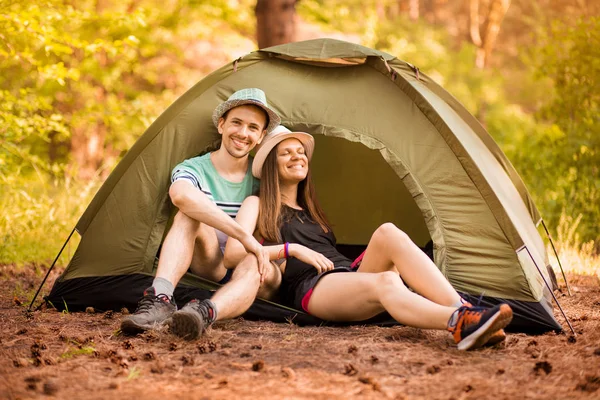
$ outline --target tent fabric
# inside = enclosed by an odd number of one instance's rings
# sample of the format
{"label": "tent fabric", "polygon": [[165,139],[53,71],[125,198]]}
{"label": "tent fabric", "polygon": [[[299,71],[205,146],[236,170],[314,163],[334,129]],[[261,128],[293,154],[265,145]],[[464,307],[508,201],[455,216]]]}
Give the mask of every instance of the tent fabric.
{"label": "tent fabric", "polygon": [[[144,133],[110,175],[76,225],[81,241],[69,265],[54,287],[72,279],[154,273],[156,256],[173,210],[168,197],[169,175],[174,165],[202,151],[217,136],[210,117],[214,108],[236,90],[246,87],[259,87],[266,92],[270,104],[278,113],[288,128],[314,134],[316,145],[312,169],[320,201],[332,223],[339,244],[366,246],[373,231],[383,222],[393,222],[421,246],[432,239],[435,264],[458,291],[478,296],[542,305],[543,325],[532,313],[531,326],[561,328],[552,315],[551,294],[544,283],[549,265],[544,245],[536,228],[540,215],[518,174],[487,132],[457,100],[415,67],[388,54],[354,44],[328,39],[318,39],[259,50],[226,65],[205,78],[178,99]],[[206,287],[197,278],[187,274],[182,281],[183,286]]]}

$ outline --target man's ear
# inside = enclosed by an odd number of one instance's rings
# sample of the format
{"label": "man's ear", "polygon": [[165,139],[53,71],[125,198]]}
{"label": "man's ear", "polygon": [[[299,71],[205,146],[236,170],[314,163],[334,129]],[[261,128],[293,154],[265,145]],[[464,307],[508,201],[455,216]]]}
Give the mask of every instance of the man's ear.
{"label": "man's ear", "polygon": [[265,130],[267,129],[263,130],[260,137],[257,141],[257,144],[260,144],[266,135],[267,134],[267,130]]}
{"label": "man's ear", "polygon": [[222,118],[219,118],[217,126],[218,130],[218,133],[222,135],[223,133],[223,126],[225,122],[225,119],[221,117]]}

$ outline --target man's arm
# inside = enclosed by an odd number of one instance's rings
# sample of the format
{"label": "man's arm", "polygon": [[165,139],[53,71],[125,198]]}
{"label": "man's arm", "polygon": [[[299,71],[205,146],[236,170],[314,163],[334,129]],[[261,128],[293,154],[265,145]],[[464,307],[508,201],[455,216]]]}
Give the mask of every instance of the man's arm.
{"label": "man's arm", "polygon": [[[259,201],[257,196],[250,196],[244,200],[236,216],[236,222],[245,233],[252,235],[256,227],[258,215],[258,211]],[[231,235],[225,247],[224,260],[224,264],[227,269],[233,267],[239,263],[247,253],[243,245]]]}
{"label": "man's arm", "polygon": [[247,235],[246,231],[221,209],[204,193],[195,187],[191,182],[186,179],[178,179],[170,186],[169,193],[172,203],[183,213],[189,217],[201,223],[208,225],[221,231],[229,236],[241,241]]}
{"label": "man's arm", "polygon": [[195,220],[217,229],[240,242],[248,253],[253,253],[257,256],[261,277],[268,261],[268,255],[257,240],[252,235],[248,233],[234,220],[223,211],[200,190],[195,187],[191,182],[185,179],[180,179],[172,183],[169,190],[169,194],[172,202],[182,213]]}
{"label": "man's arm", "polygon": [[[255,196],[249,196],[242,204],[237,214],[236,221],[247,233],[252,234],[256,229],[259,211],[259,198]],[[231,268],[238,264],[247,253],[242,244],[238,241],[231,238],[227,242],[224,257],[224,264],[226,268]],[[270,260],[275,260],[279,258],[283,258],[284,244],[270,246],[262,246],[268,254]]]}

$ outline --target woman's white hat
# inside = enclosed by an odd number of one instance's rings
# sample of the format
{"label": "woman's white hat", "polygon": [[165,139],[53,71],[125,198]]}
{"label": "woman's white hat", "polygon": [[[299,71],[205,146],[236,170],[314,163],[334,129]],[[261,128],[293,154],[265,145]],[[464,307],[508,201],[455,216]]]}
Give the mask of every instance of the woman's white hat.
{"label": "woman's white hat", "polygon": [[310,162],[314,149],[314,139],[312,135],[304,132],[293,132],[281,125],[278,125],[272,132],[265,136],[260,144],[257,148],[256,154],[253,161],[252,172],[255,177],[260,179],[263,165],[269,153],[282,141],[289,138],[296,138],[301,142],[305,149],[305,154]]}

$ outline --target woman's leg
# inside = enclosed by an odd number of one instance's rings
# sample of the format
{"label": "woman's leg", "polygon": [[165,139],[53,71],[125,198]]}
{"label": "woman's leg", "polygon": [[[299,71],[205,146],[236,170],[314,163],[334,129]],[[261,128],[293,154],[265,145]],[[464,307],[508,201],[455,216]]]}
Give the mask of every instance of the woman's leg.
{"label": "woman's leg", "polygon": [[389,271],[380,273],[332,273],[323,277],[314,288],[308,306],[308,311],[313,315],[322,319],[334,321],[358,321],[367,319],[376,315],[385,310],[396,320],[405,325],[421,328],[440,329],[446,329],[448,320],[457,307],[448,307],[437,304],[408,290],[396,272]]}
{"label": "woman's leg", "polygon": [[363,259],[358,271],[365,272],[397,271],[405,283],[417,293],[438,304],[448,306],[455,306],[460,304],[460,296],[450,284],[431,260],[406,234],[390,222],[382,225],[374,232],[368,245]]}
{"label": "woman's leg", "polygon": [[273,300],[278,293],[280,286],[281,286],[282,276],[281,270],[279,268],[274,262],[270,262],[266,267],[266,271],[264,274],[264,280],[259,289],[257,295],[258,298],[269,300]]}

